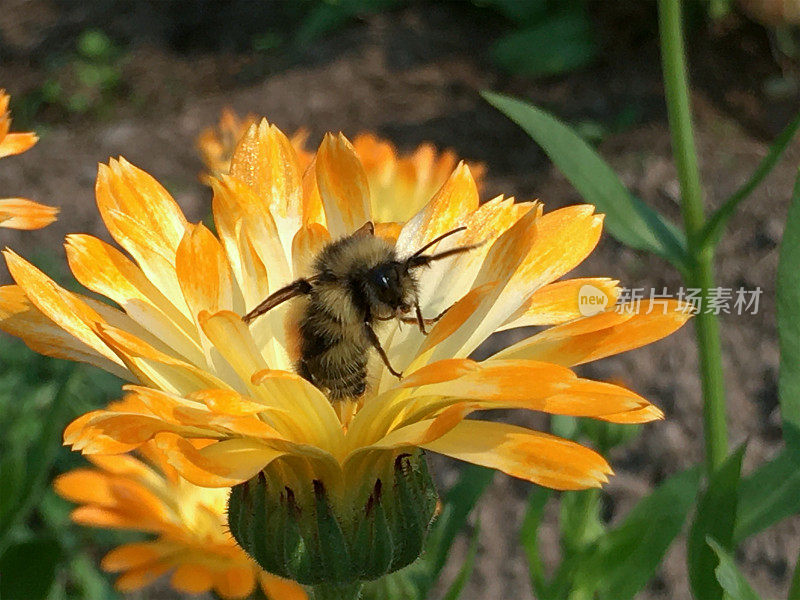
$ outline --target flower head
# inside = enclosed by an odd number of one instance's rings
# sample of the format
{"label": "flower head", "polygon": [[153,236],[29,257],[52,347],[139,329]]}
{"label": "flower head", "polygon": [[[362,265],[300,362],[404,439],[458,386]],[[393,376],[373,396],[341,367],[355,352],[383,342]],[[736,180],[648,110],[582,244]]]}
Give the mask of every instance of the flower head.
{"label": "flower head", "polygon": [[[0,198],[0,227],[28,230],[42,228],[56,220],[57,208],[47,206],[22,198]],[[0,88],[0,158],[25,152],[37,142],[38,138],[33,132],[15,133],[9,133],[11,122],[10,114],[8,110],[10,97]]]}
{"label": "flower head", "polygon": [[122,573],[115,584],[120,591],[130,591],[145,586],[169,572],[172,588],[189,593],[204,593],[213,589],[220,597],[230,600],[249,597],[258,582],[266,595],[273,600],[305,600],[307,596],[300,586],[265,573],[237,546],[227,530],[224,511],[229,490],[197,487],[184,480],[167,464],[151,444],[145,444],[139,448],[146,462],[130,455],[92,456],[93,467],[75,469],[58,477],[54,483],[56,491],[63,497],[80,505],[72,513],[72,520],[83,525],[146,532],[158,536],[150,541],[125,544],[109,552],[102,561],[104,570]]}
{"label": "flower head", "polygon": [[[677,302],[641,303],[637,310],[608,310],[582,318],[578,301],[580,289],[588,284],[616,300],[616,282],[606,278],[560,279],[591,253],[601,234],[602,218],[587,204],[544,213],[540,204],[499,197],[481,204],[471,170],[461,162],[431,199],[405,221],[406,205],[383,204],[371,191],[362,161],[343,135],[326,135],[309,169],[303,171],[289,138],[264,121],[250,128],[232,158],[230,174],[213,179],[213,210],[218,237],[201,224],[189,224],[170,195],[150,176],[122,159],[100,167],[96,189],[98,206],[110,233],[132,259],[111,245],[88,235],[69,235],[66,250],[73,274],[85,287],[114,301],[121,310],[62,288],[18,255],[7,250],[6,260],[17,285],[0,288],[0,328],[19,336],[39,352],[98,365],[131,381],[124,399],[78,418],[65,430],[65,442],[89,455],[128,452],[151,440],[181,476],[201,487],[229,487],[260,477],[282,482],[299,509],[319,510],[320,494],[339,523],[351,522],[375,500],[377,482],[395,482],[397,460],[426,450],[495,469],[544,486],[567,490],[600,486],[612,471],[600,454],[574,442],[511,424],[467,418],[472,412],[496,409],[522,409],[634,424],[660,418],[661,412],[638,394],[623,387],[578,377],[571,367],[651,343],[679,328],[689,316]],[[477,248],[434,263],[419,276],[420,305],[424,316],[443,314],[426,336],[416,327],[388,320],[378,334],[390,362],[405,374],[399,380],[374,356],[369,367],[369,387],[362,396],[335,403],[295,372],[297,321],[287,302],[247,325],[241,317],[279,288],[307,273],[309,262],[328,242],[350,234],[372,220],[377,234],[393,242],[399,256],[408,256],[444,232],[466,228],[439,243],[436,251],[479,243]],[[523,326],[552,326],[480,361],[468,358],[493,332]],[[383,484],[381,494],[387,504],[395,487]]]}

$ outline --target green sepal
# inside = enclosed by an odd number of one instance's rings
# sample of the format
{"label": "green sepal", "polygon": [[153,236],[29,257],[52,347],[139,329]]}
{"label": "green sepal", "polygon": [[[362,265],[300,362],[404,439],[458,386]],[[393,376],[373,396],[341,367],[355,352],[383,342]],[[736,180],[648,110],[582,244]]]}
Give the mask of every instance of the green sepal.
{"label": "green sepal", "polygon": [[376,479],[371,494],[333,499],[321,481],[308,481],[308,487],[296,492],[285,485],[280,471],[269,468],[248,481],[233,487],[228,504],[228,524],[234,539],[265,571],[310,586],[329,584],[342,585],[357,581],[375,579],[409,565],[420,555],[434,514],[438,497],[423,455],[419,452],[412,455],[400,455],[388,472],[394,476],[388,494],[380,479]]}
{"label": "green sepal", "polygon": [[326,580],[338,582],[349,582],[358,579],[358,569],[354,568],[342,528],[334,515],[321,481],[314,480],[314,488],[317,530],[318,555],[320,559],[322,572],[326,574]]}

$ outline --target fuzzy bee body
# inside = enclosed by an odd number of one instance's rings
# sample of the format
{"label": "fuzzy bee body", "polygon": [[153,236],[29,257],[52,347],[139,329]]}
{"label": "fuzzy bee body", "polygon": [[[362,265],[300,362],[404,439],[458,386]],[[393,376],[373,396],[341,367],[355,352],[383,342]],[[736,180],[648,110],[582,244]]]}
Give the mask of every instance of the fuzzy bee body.
{"label": "fuzzy bee body", "polygon": [[[346,237],[330,244],[323,249],[314,264],[312,277],[315,281],[300,320],[300,358],[297,368],[299,374],[327,392],[331,400],[360,397],[366,389],[368,351],[371,345],[364,324],[376,325],[372,307],[378,304],[369,281],[371,271],[380,265],[397,263],[394,248],[384,239],[370,235]],[[399,294],[409,302],[413,302],[414,286],[409,284],[412,278],[406,278],[406,289]]]}
{"label": "fuzzy bee body", "polygon": [[[460,228],[435,239],[407,259],[399,259],[391,242],[374,235],[373,224],[368,222],[356,232],[326,245],[314,260],[311,276],[295,281],[274,293],[243,318],[248,322],[285,301],[298,296],[305,297],[299,321],[300,355],[296,368],[299,374],[325,392],[331,402],[364,395],[367,385],[367,367],[370,349],[374,348],[393,375],[402,376],[391,366],[373,328],[380,322],[395,319],[416,324],[424,334],[425,325],[439,318],[424,319],[419,306],[417,281],[414,270],[442,258],[470,249],[474,246],[456,248],[434,255],[423,255],[422,252],[448,235],[464,229]],[[416,315],[407,317],[413,308]]]}

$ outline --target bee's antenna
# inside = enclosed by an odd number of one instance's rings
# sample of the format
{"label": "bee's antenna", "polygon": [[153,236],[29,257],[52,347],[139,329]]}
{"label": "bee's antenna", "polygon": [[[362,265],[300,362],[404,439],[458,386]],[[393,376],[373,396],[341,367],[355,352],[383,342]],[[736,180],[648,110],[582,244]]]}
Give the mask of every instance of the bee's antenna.
{"label": "bee's antenna", "polygon": [[415,252],[410,258],[418,257],[420,255],[426,250],[440,241],[456,233],[463,231],[467,229],[465,226],[462,226],[457,228],[443,234],[435,238],[424,246]]}
{"label": "bee's antenna", "polygon": [[405,263],[407,269],[411,269],[429,265],[432,262],[471,250],[482,246],[484,242],[474,244],[450,249],[434,255],[422,255],[423,252],[446,237],[465,230],[467,228],[462,226],[439,236],[424,246],[407,259]]}

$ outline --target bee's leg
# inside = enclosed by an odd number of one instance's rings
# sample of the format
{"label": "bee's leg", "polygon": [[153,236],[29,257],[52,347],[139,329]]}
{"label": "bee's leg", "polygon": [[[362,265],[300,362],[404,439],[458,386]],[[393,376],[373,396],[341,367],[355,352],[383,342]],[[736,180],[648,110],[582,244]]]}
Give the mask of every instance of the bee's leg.
{"label": "bee's leg", "polygon": [[299,279],[278,290],[271,295],[243,317],[244,323],[249,323],[259,316],[267,312],[282,303],[297,296],[308,294],[312,291],[312,283],[315,278],[308,279]]}
{"label": "bee's leg", "polygon": [[428,335],[424,325],[432,325],[439,321],[449,309],[449,307],[441,312],[440,314],[432,318],[423,318],[418,303],[415,307],[416,317],[404,317],[402,316],[398,317],[401,322],[409,324],[414,324],[418,325],[420,330],[423,334]]}
{"label": "bee's leg", "polygon": [[369,322],[365,322],[364,325],[365,333],[368,339],[371,344],[379,354],[390,373],[398,378],[402,378],[402,373],[396,371],[391,365],[386,353],[382,347],[378,338]]}

